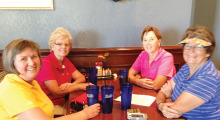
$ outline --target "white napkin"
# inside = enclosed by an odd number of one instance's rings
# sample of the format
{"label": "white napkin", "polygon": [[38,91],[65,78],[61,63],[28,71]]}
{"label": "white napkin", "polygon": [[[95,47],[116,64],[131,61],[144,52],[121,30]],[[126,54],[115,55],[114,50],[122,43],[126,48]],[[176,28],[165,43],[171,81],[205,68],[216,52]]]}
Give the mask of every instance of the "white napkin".
{"label": "white napkin", "polygon": [[[144,106],[148,106],[148,107],[153,103],[156,98],[152,96],[146,95],[132,94],[132,99],[131,104],[139,105]],[[119,97],[114,100],[116,101],[121,101],[121,96],[119,96]]]}

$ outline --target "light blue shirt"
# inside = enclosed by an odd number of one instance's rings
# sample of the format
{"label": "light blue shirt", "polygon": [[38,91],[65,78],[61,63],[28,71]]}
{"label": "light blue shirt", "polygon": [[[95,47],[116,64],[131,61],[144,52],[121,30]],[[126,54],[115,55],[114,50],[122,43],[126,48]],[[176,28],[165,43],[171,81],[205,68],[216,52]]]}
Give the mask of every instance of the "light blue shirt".
{"label": "light blue shirt", "polygon": [[202,119],[211,120],[219,120],[220,118],[220,75],[218,71],[210,58],[206,63],[202,66],[188,79],[187,79],[190,73],[188,64],[183,65],[182,67],[173,78],[174,82],[176,83],[172,94],[172,100],[175,101],[184,91],[194,95],[202,99],[206,102],[200,106],[190,111],[183,114],[182,116],[189,120],[191,119],[193,120],[197,119],[204,120]]}

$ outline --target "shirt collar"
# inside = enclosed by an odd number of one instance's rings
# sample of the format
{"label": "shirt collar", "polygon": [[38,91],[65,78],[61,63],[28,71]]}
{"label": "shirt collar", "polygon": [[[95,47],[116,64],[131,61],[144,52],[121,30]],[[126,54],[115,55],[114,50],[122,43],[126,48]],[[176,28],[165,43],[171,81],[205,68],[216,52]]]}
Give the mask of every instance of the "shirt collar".
{"label": "shirt collar", "polygon": [[154,57],[154,61],[157,61],[159,58],[160,60],[160,58],[163,54],[161,53],[165,50],[161,48],[159,48],[159,50],[155,58]]}
{"label": "shirt collar", "polygon": [[18,74],[8,74],[7,77],[9,77],[9,81],[10,79],[12,83],[13,81],[24,85],[25,86],[29,88],[32,88],[36,86],[37,82],[34,80],[32,81],[32,85],[28,83],[17,75]]}
{"label": "shirt collar", "polygon": [[205,70],[205,69],[207,66],[211,61],[211,59],[208,59],[196,72],[196,73],[200,73],[201,70]]}
{"label": "shirt collar", "polygon": [[[48,55],[53,59],[54,65],[55,67],[59,69],[63,69],[61,65],[59,63],[55,56],[53,51]],[[64,56],[63,63],[65,63],[64,60],[65,62],[67,58],[65,57]]]}
{"label": "shirt collar", "polygon": [[[209,63],[210,65],[211,59],[209,59],[189,79],[194,78],[194,76],[197,76],[199,73],[201,73],[201,70],[203,71],[203,70],[205,70],[205,69]],[[189,67],[189,65],[188,66]],[[190,68],[189,69],[190,69]],[[189,72],[189,71],[188,71]],[[189,74],[190,74],[190,73]]]}

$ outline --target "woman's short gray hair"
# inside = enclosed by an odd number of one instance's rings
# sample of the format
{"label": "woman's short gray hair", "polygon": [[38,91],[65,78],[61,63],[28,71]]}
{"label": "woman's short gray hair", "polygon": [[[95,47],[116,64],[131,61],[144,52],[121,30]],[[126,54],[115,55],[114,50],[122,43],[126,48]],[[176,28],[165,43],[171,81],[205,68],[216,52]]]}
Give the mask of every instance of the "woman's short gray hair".
{"label": "woman's short gray hair", "polygon": [[70,31],[69,31],[66,29],[62,27],[59,27],[55,29],[51,34],[49,38],[48,43],[50,50],[51,50],[57,39],[59,39],[61,37],[67,37],[69,39],[70,47],[71,49],[73,44],[72,39],[73,39],[71,34]]}
{"label": "woman's short gray hair", "polygon": [[210,41],[213,44],[210,46],[204,47],[206,48],[206,52],[211,55],[208,58],[208,59],[211,58],[212,55],[214,51],[215,47],[215,38],[213,34],[207,27],[198,25],[194,25],[196,26],[192,26],[188,28],[182,38],[182,40],[186,39],[187,38],[197,38]]}

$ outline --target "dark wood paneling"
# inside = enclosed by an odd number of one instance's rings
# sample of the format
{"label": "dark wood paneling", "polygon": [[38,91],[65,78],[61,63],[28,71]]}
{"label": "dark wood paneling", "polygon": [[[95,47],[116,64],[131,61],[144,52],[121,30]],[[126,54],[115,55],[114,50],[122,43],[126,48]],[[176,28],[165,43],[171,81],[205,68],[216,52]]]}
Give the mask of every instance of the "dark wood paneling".
{"label": "dark wood paneling", "polygon": [[[106,60],[106,67],[111,69],[113,73],[118,73],[118,70],[121,69],[129,69],[140,53],[143,50],[142,47],[118,47],[114,48],[72,48],[67,58],[77,67],[81,66],[82,67],[93,67],[95,66],[95,62],[100,61],[98,58],[98,55],[105,55],[103,54],[107,52],[110,54],[109,55]],[[177,69],[177,70],[185,63],[183,59],[182,52],[182,47],[180,46],[162,46],[165,50],[173,54],[174,58],[174,62]],[[47,56],[50,52],[49,49],[41,49],[41,53],[42,57],[43,57]],[[0,64],[0,71],[4,70],[3,69],[2,64],[2,59],[1,57]],[[0,56],[2,56],[2,50],[0,50]]]}

